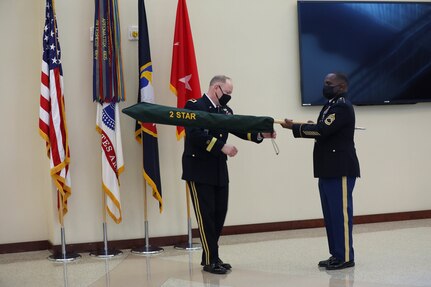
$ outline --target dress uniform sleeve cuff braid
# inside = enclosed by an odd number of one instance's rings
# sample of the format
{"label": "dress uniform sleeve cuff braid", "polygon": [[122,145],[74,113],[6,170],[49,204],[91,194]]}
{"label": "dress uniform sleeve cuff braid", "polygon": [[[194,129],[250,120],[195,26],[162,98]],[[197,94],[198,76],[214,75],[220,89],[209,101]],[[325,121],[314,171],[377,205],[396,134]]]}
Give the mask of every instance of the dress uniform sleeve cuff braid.
{"label": "dress uniform sleeve cuff braid", "polygon": [[296,138],[301,137],[303,137],[302,124],[293,124],[292,129],[293,136]]}

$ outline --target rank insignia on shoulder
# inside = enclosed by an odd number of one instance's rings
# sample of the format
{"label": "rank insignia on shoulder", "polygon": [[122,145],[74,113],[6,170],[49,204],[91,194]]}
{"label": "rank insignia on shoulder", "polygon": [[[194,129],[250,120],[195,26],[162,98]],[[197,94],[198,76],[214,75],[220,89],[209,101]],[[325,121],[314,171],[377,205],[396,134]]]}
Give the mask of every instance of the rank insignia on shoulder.
{"label": "rank insignia on shoulder", "polygon": [[187,100],[191,102],[193,103],[196,103],[197,101],[197,100],[192,98],[192,99]]}
{"label": "rank insignia on shoulder", "polygon": [[327,126],[328,124],[328,126],[332,124],[335,120],[335,113],[333,114],[331,114],[326,117],[324,121]]}
{"label": "rank insignia on shoulder", "polygon": [[339,97],[337,101],[337,103],[346,103],[346,99],[343,97]]}

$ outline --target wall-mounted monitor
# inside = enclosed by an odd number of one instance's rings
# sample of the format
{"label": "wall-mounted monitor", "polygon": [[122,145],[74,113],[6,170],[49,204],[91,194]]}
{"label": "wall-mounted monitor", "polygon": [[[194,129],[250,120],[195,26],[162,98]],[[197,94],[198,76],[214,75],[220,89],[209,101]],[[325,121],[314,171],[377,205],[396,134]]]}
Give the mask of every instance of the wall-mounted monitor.
{"label": "wall-mounted monitor", "polygon": [[302,105],[322,105],[325,101],[322,95],[323,79],[328,72],[343,72],[349,77],[350,83],[348,96],[351,102],[356,105],[376,105],[427,102],[431,101],[431,2],[395,2],[331,1],[298,1],[298,11],[301,91]]}

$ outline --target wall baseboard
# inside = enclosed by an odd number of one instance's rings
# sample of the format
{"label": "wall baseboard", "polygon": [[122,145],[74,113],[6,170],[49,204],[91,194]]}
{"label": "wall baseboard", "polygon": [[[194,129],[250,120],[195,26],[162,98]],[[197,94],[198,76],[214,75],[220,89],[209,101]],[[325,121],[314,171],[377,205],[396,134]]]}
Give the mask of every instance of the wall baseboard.
{"label": "wall baseboard", "polygon": [[[254,224],[231,226],[225,226],[222,235],[230,235],[279,231],[297,229],[318,228],[324,226],[323,219],[311,219],[309,220],[303,220],[279,222]],[[425,210],[421,211],[417,211],[394,213],[354,216],[354,224],[361,224],[409,220],[426,219],[431,218],[431,210]],[[0,244],[0,254],[45,250],[49,250],[53,253],[57,253],[61,252],[61,245],[54,245],[46,239],[42,241],[26,242],[16,243]],[[185,235],[179,235],[177,236],[155,237],[149,239],[150,245],[157,246],[169,246],[187,242],[189,236]],[[145,246],[145,238],[132,239],[109,241],[109,249],[129,249],[141,246]],[[103,249],[103,242],[92,242],[86,243],[69,244],[66,246],[67,252],[89,252]],[[192,234],[194,238],[199,238],[198,229],[193,229]]]}
{"label": "wall baseboard", "polygon": [[52,244],[47,240],[43,240],[41,241],[26,242],[14,243],[4,244],[0,244],[0,254],[11,253],[26,252],[33,251],[46,250],[51,248]]}

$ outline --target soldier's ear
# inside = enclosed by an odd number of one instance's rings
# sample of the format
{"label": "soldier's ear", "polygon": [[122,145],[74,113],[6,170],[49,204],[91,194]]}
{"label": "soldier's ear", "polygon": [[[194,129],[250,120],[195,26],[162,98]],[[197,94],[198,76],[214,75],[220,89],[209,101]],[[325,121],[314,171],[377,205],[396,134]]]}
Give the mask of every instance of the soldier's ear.
{"label": "soldier's ear", "polygon": [[346,83],[340,83],[340,89],[344,92],[346,92],[348,89],[348,87]]}

